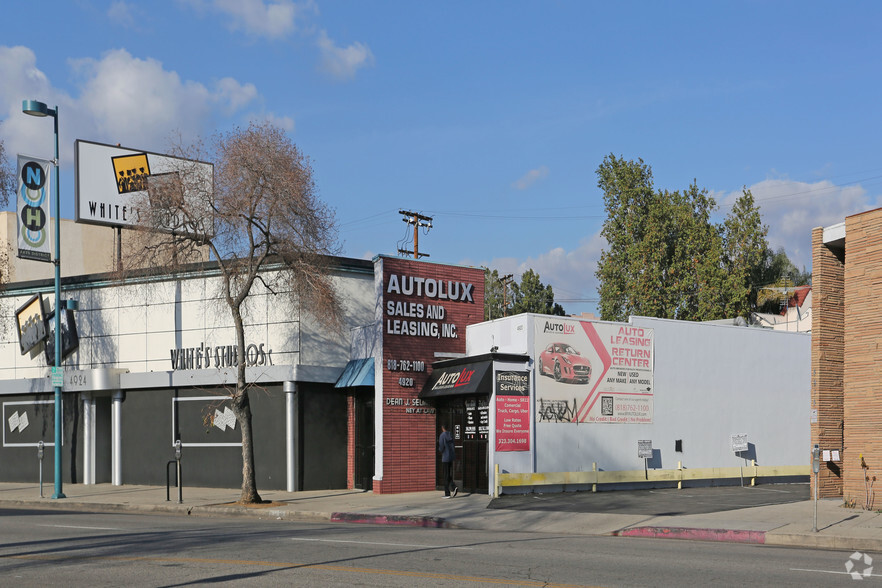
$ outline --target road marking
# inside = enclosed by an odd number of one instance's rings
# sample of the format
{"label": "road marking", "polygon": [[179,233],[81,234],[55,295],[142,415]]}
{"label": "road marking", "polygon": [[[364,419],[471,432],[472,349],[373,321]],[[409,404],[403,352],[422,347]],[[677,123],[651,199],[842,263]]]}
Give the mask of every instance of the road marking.
{"label": "road marking", "polygon": [[57,528],[78,529],[87,530],[106,530],[121,531],[124,529],[118,528],[111,528],[99,527],[83,526],[57,525],[37,524],[36,526],[48,527]]}
{"label": "road marking", "polygon": [[368,574],[426,579],[436,579],[451,580],[458,583],[498,584],[508,586],[525,586],[539,588],[593,588],[593,586],[563,584],[546,581],[537,581],[525,579],[513,579],[460,575],[455,574],[355,567],[317,563],[280,562],[255,560],[242,560],[206,558],[156,557],[133,556],[129,557],[117,556],[105,556],[41,554],[37,555],[0,555],[0,559],[18,559],[36,561],[61,561],[68,562],[84,560],[94,561],[145,562],[193,563],[237,566],[248,565],[273,568],[302,569]]}
{"label": "road marking", "polygon": [[423,545],[409,544],[391,543],[367,541],[343,540],[318,539],[308,538],[291,538],[291,540],[298,541],[337,543],[349,543],[365,545],[372,545],[395,546],[428,549],[441,549],[445,548],[456,549],[471,550],[475,548],[471,547],[451,546],[439,546]]}
{"label": "road marking", "polygon": [[[851,572],[841,571],[820,570],[814,569],[790,568],[790,571],[794,571],[809,572],[830,574],[841,575],[851,575]],[[882,577],[882,574],[870,574],[870,576],[864,576],[867,577]],[[863,575],[860,571],[861,575]]]}

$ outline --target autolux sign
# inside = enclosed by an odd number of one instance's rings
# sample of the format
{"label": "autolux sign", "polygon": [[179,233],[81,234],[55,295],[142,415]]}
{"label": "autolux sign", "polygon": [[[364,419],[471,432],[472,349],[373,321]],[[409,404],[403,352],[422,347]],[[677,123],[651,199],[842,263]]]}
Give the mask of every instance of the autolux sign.
{"label": "autolux sign", "polygon": [[[471,394],[479,392],[489,368],[490,362],[478,362],[454,366],[435,368],[430,377],[425,389],[431,392],[431,396],[440,395],[445,393],[466,394]],[[489,388],[485,392],[490,393]]]}
{"label": "autolux sign", "polygon": [[[454,339],[459,337],[455,323],[445,321],[447,311],[440,301],[474,303],[473,293],[475,285],[454,280],[444,280],[394,273],[389,275],[385,290],[386,296],[413,297],[424,301],[394,300],[387,298],[385,302],[385,334]],[[438,301],[440,304],[432,304],[428,301]]]}

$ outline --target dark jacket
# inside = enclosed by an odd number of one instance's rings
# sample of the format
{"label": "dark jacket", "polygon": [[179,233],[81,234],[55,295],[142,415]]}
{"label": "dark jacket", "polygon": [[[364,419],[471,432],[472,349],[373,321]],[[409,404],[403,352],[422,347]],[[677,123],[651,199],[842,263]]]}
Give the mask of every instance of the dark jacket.
{"label": "dark jacket", "polygon": [[438,451],[442,454],[441,457],[442,462],[453,462],[455,459],[455,450],[453,437],[449,431],[443,431],[439,437],[438,444]]}

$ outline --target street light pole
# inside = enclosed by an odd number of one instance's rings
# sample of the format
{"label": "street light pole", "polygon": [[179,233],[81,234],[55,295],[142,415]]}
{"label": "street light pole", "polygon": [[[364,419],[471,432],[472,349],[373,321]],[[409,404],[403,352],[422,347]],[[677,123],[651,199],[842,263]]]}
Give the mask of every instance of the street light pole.
{"label": "street light pole", "polygon": [[[39,117],[51,116],[54,120],[54,141],[55,145],[54,174],[55,243],[54,274],[55,316],[54,350],[55,354],[53,376],[53,381],[61,371],[61,314],[60,263],[60,206],[58,108],[50,109],[45,103],[31,100],[22,100],[22,111],[26,114]],[[54,391],[55,426],[54,443],[55,489],[52,499],[66,498],[62,490],[62,386],[55,385]]]}

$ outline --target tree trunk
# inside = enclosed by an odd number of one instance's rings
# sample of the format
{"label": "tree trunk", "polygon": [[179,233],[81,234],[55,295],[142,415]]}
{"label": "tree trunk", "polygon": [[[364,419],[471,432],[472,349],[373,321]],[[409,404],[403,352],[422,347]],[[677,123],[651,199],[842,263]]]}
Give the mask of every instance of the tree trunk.
{"label": "tree trunk", "polygon": [[233,409],[240,427],[242,439],[242,456],[243,470],[241,494],[239,502],[243,504],[252,504],[262,502],[257,490],[254,463],[252,417],[248,393],[247,391],[242,390],[233,401]]}
{"label": "tree trunk", "polygon": [[263,502],[257,491],[253,444],[252,415],[246,379],[246,362],[244,336],[244,326],[238,305],[230,305],[236,330],[238,350],[236,395],[233,399],[233,410],[239,424],[242,438],[242,460],[243,468],[242,487],[239,502],[243,504],[251,504]]}

